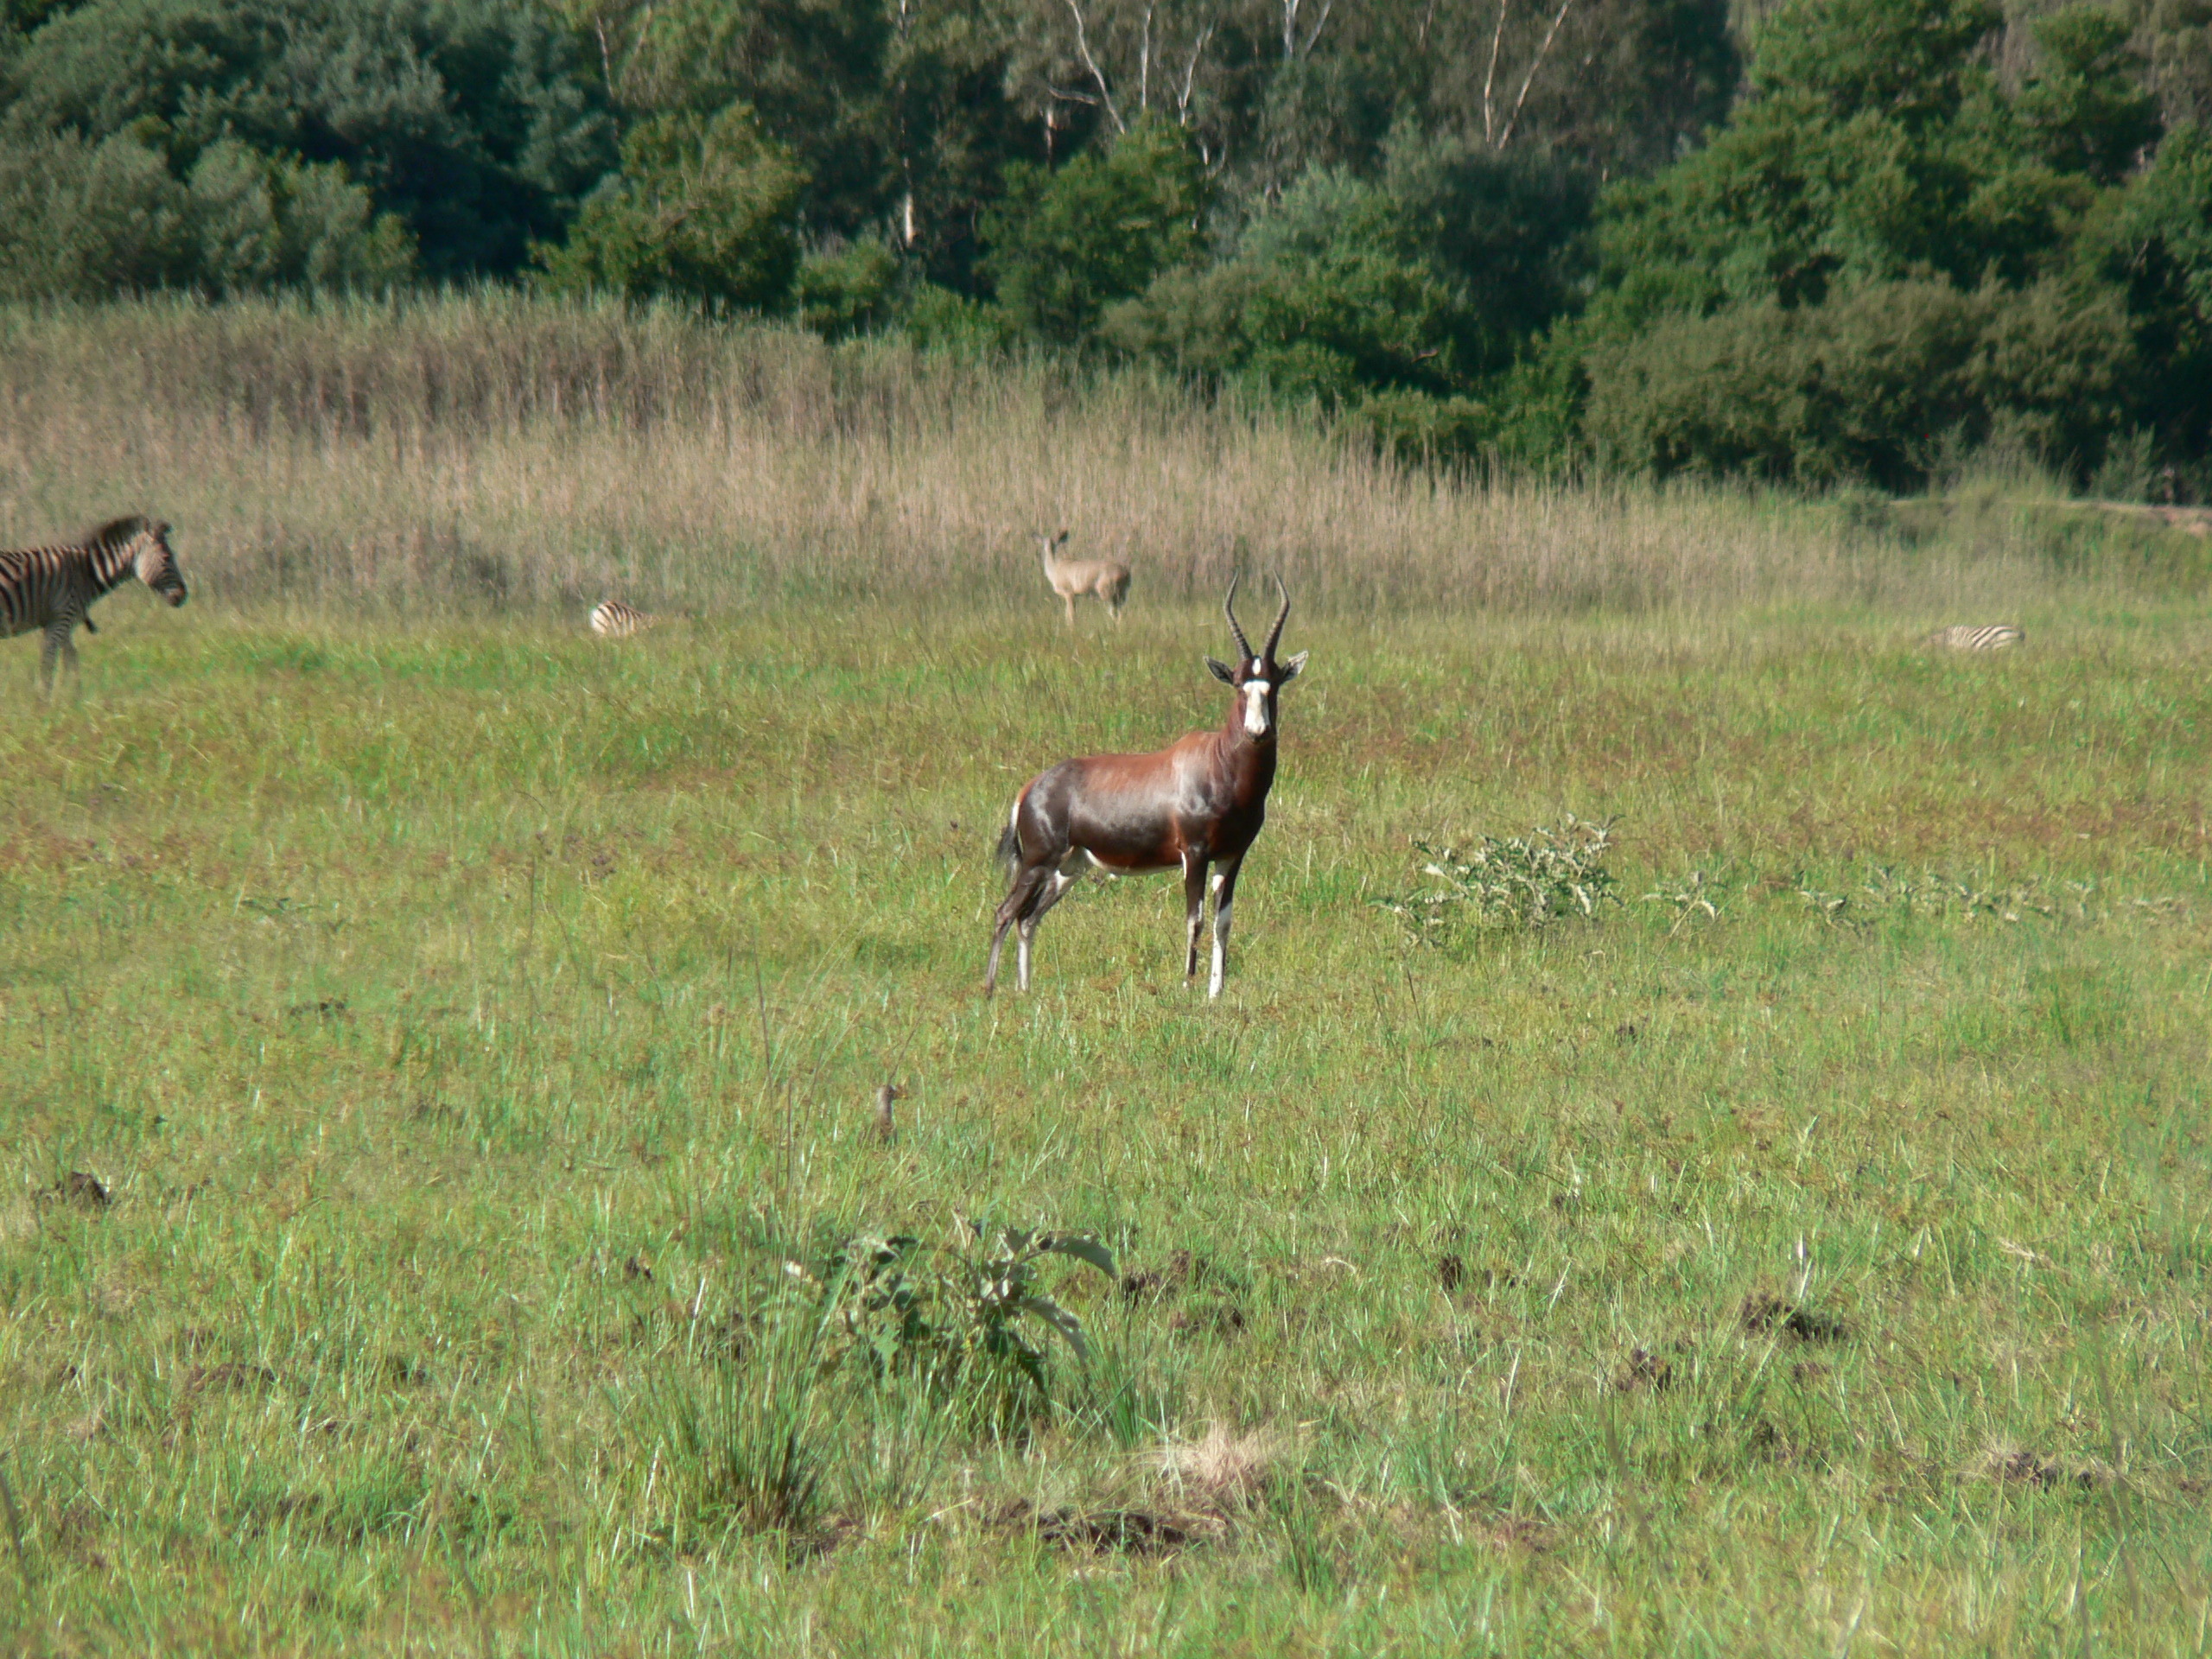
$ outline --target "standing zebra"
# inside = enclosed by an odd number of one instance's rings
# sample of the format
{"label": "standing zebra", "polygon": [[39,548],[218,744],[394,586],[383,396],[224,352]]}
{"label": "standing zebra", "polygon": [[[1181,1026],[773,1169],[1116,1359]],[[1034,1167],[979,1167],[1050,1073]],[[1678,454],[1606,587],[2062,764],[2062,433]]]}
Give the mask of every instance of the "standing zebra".
{"label": "standing zebra", "polygon": [[609,599],[600,604],[589,615],[589,627],[594,634],[607,638],[626,638],[643,632],[657,625],[661,620],[658,616],[639,611],[620,600]]}
{"label": "standing zebra", "polygon": [[2024,641],[2024,630],[2013,625],[1954,625],[1936,631],[1926,639],[1928,647],[1964,650],[1996,650],[2020,645]]}
{"label": "standing zebra", "polygon": [[134,575],[175,607],[186,602],[187,588],[168,542],[168,524],[134,514],[111,521],[74,544],[0,551],[0,638],[43,630],[41,682],[51,692],[58,659],[75,676],[79,666],[71,635],[79,622],[90,632],[97,632],[88,612],[92,604]]}

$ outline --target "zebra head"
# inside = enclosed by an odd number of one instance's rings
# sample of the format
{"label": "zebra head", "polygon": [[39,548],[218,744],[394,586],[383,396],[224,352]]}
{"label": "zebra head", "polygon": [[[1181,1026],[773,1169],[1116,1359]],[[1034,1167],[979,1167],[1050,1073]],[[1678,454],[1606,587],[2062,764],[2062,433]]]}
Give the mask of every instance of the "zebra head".
{"label": "zebra head", "polygon": [[136,575],[148,588],[161,595],[172,607],[183,605],[188,592],[168,541],[169,525],[162,521],[145,520],[137,537],[132,563]]}

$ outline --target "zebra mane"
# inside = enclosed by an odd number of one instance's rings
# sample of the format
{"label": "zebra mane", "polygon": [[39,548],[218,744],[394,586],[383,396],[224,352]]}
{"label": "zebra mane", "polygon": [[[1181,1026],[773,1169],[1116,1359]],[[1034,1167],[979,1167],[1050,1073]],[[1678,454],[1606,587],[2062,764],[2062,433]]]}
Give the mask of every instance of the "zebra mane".
{"label": "zebra mane", "polygon": [[149,521],[143,515],[133,514],[111,520],[89,532],[79,544],[88,550],[111,548],[127,542],[148,528]]}

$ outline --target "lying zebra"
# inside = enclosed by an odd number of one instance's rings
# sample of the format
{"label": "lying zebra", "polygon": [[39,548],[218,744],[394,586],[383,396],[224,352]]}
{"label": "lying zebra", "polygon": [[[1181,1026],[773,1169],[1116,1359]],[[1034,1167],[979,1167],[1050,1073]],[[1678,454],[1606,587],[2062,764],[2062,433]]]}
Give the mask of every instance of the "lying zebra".
{"label": "lying zebra", "polygon": [[1997,625],[1955,625],[1942,628],[1929,635],[1923,643],[1929,648],[1977,651],[2005,649],[2024,643],[2024,632],[2016,625],[2000,624]]}
{"label": "lying zebra", "polygon": [[658,615],[639,611],[620,600],[608,599],[594,608],[588,620],[591,631],[596,635],[607,638],[628,638],[657,626],[662,619]]}
{"label": "lying zebra", "polygon": [[80,621],[88,633],[98,632],[88,613],[92,604],[134,575],[175,607],[186,602],[187,588],[168,542],[168,524],[135,515],[110,521],[77,543],[0,552],[0,639],[41,630],[41,680],[50,692],[54,681],[57,658],[75,676],[79,667],[71,635]]}

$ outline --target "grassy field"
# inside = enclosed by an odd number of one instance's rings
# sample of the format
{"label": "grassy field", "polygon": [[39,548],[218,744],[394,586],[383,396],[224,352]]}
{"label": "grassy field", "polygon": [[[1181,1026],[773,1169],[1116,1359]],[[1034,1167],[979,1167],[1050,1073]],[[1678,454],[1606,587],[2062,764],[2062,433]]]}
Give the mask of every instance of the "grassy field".
{"label": "grassy field", "polygon": [[[1090,614],[1071,645],[1041,583],[1027,605],[777,606],[605,646],[552,620],[342,623],[278,609],[110,601],[77,704],[33,702],[29,641],[7,650],[0,740],[0,1646],[19,1652],[2203,1653],[2212,1600],[2206,832],[2212,616],[2183,600],[2031,610],[2028,652],[1974,661],[1915,654],[1910,620],[1872,612],[1506,620],[1316,609],[1287,630],[1314,666],[1285,696],[1284,772],[1244,883],[1227,993],[1211,1006],[1184,987],[1172,882],[1087,886],[1045,925],[1035,994],[982,999],[992,837],[1020,779],[1071,750],[1152,744],[1220,715],[1218,613],[1140,598],[1117,632]],[[1120,1279],[1052,1256],[1041,1279],[1082,1321],[1090,1359],[1054,1351],[1048,1403],[1002,1370],[880,1377],[785,1313],[839,1238],[900,1229],[951,1249],[967,1218],[1095,1231]],[[1569,813],[1617,819],[1619,905],[1597,920],[1419,946],[1373,899],[1421,883],[1411,841],[1518,832]],[[876,1088],[903,1084],[895,1139],[874,1133]]]}
{"label": "grassy field", "polygon": [[[138,509],[174,520],[192,605],[107,601],[78,699],[36,700],[30,639],[0,652],[0,1650],[10,1653],[2204,1653],[2212,1641],[2207,834],[2212,543],[1995,476],[1917,504],[1429,475],[1347,448],[1298,412],[1208,409],[1142,377],[824,346],[791,333],[482,296],[404,306],[156,305],[0,312],[0,546]],[[1286,693],[1283,774],[1242,888],[1227,994],[1210,1006],[1180,981],[1179,898],[1164,880],[1086,886],[1046,923],[1035,993],[981,997],[997,828],[1021,780],[1071,752],[1153,746],[1224,712],[1198,658],[1227,644],[1211,598],[1231,565],[1289,572],[1311,671]],[[1418,940],[1379,901],[1427,886],[1421,850],[1567,821],[1612,819],[1617,894],[1594,919]],[[1055,524],[1137,568],[1128,620],[1061,626],[1031,539]],[[1912,648],[1936,622],[2023,621],[2027,650],[1972,661]],[[609,591],[684,614],[621,646],[585,637],[582,611]],[[1005,1227],[1095,1235],[1113,1259],[995,1259]],[[1020,1299],[1033,1291],[1079,1320],[1080,1357]]]}

